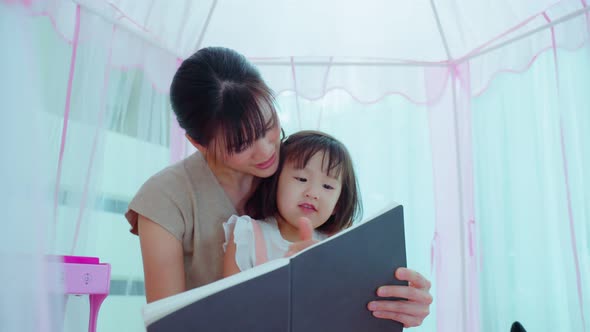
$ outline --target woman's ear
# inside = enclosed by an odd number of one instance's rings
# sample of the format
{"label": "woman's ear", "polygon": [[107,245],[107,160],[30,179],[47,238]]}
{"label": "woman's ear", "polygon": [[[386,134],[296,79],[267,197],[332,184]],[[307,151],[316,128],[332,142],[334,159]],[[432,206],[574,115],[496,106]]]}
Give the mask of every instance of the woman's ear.
{"label": "woman's ear", "polygon": [[196,148],[201,154],[206,155],[207,149],[207,148],[202,145],[198,143],[191,137],[187,134],[185,134],[185,136],[192,146]]}

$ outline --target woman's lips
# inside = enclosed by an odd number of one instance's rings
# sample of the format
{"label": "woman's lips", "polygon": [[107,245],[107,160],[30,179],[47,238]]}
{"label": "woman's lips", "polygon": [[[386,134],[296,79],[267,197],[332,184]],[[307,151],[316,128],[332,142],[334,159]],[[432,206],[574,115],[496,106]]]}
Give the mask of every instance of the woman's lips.
{"label": "woman's lips", "polygon": [[273,165],[275,161],[276,157],[276,153],[272,153],[274,154],[266,161],[258,164],[256,164],[256,168],[261,169],[266,169]]}

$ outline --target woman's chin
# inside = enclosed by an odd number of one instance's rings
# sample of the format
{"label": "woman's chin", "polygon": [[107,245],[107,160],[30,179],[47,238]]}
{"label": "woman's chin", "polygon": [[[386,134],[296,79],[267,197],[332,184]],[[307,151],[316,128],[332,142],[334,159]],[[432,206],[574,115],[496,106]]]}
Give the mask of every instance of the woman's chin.
{"label": "woman's chin", "polygon": [[262,178],[267,178],[273,175],[277,171],[278,167],[278,163],[276,163],[268,167],[263,169],[259,168],[255,168],[253,172],[252,171],[252,175]]}

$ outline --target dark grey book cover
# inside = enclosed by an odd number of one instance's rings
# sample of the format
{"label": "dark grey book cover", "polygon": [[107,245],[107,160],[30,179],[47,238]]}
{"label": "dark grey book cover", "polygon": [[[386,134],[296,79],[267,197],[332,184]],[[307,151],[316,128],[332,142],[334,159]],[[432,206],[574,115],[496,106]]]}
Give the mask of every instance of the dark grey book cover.
{"label": "dark grey book cover", "polygon": [[345,233],[291,259],[292,305],[292,331],[300,332],[361,331],[402,331],[403,325],[397,322],[375,318],[367,308],[369,301],[381,299],[376,294],[377,287],[385,285],[407,285],[407,282],[402,282],[394,278],[394,271],[397,267],[406,266],[406,258],[403,213],[403,206],[398,206],[365,223],[358,225],[354,231]]}
{"label": "dark grey book cover", "polygon": [[224,332],[247,331],[258,331],[265,332],[286,331],[285,327],[289,326],[289,298],[290,294],[289,275],[289,265],[279,268],[204,298],[172,313],[148,326],[148,332],[188,332],[211,331]]}
{"label": "dark grey book cover", "polygon": [[[241,331],[329,332],[376,331],[402,331],[402,325],[396,322],[375,318],[367,308],[367,303],[378,298],[375,290],[382,285],[407,284],[394,278],[393,273],[397,267],[406,266],[406,257],[402,206],[397,206],[372,219],[334,236],[288,259],[283,259],[286,264],[275,261],[277,268],[269,267],[273,262],[268,263],[231,277],[202,287],[193,292],[203,294],[206,287],[215,287],[215,291],[205,297],[199,296],[191,303],[176,310],[170,310],[174,305],[174,299],[165,299],[168,303],[164,306],[170,313],[148,324],[147,332],[177,332],[214,331],[218,332]],[[241,274],[250,274],[250,279],[243,281],[239,280]],[[227,287],[221,284],[230,281]],[[187,300],[187,292],[183,301]]]}

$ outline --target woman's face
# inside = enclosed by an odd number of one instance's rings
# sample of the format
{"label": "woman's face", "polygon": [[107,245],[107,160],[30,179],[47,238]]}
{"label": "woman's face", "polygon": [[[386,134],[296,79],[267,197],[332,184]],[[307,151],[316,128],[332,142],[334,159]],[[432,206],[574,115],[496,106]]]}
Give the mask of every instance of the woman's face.
{"label": "woman's face", "polygon": [[249,147],[242,151],[232,154],[222,153],[218,154],[218,162],[220,162],[226,167],[235,171],[263,178],[269,177],[277,171],[279,159],[280,139],[280,125],[278,121],[274,127],[267,131],[265,135],[257,140]]}

